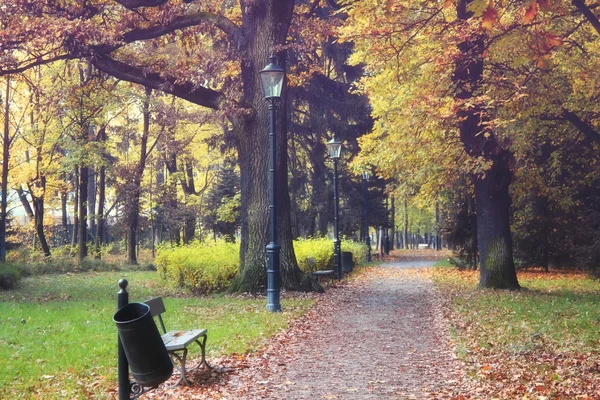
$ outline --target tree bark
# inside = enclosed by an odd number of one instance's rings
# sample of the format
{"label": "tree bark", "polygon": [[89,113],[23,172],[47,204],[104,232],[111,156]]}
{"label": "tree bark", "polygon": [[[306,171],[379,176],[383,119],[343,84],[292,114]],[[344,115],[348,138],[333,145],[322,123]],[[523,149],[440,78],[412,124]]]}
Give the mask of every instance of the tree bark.
{"label": "tree bark", "polygon": [[[241,116],[234,119],[233,126],[237,141],[241,180],[241,227],[240,268],[236,290],[256,292],[266,288],[266,251],[265,247],[268,242],[268,202],[267,155],[269,126],[267,105],[260,86],[259,71],[268,63],[268,58],[276,47],[285,43],[295,2],[291,0],[268,0],[254,3],[244,15],[243,25],[250,40],[245,54],[247,58],[242,61],[243,103],[251,104],[255,114],[250,118]],[[287,140],[285,119],[285,92],[282,101],[277,105],[277,152],[278,190],[277,223],[281,248],[280,261],[282,287],[291,290],[310,290],[313,284],[304,277],[297,264],[293,250],[287,174]],[[285,63],[280,53],[279,62],[285,69]]]}
{"label": "tree bark", "polygon": [[[511,201],[508,191],[512,176],[509,167],[511,156],[509,151],[502,148],[491,131],[487,131],[482,123],[489,119],[486,112],[481,106],[475,105],[470,107],[462,107],[458,113],[460,138],[468,155],[475,157],[482,157],[491,163],[491,167],[484,174],[473,177],[474,184],[477,214],[477,233],[480,261],[480,286],[488,288],[502,288],[519,289],[512,253],[512,241],[510,229],[509,208]],[[485,37],[481,35],[466,40],[458,45],[461,54],[456,62],[453,80],[456,85],[456,100],[461,102],[471,99],[481,87],[484,63]],[[457,14],[459,19],[465,21],[472,17],[472,13],[466,9],[472,0],[459,0]]]}

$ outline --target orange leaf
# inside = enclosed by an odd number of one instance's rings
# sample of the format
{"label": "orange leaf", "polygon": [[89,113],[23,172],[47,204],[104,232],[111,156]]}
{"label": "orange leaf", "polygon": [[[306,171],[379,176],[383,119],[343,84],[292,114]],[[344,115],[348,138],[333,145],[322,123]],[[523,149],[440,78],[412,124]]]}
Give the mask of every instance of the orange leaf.
{"label": "orange leaf", "polygon": [[536,0],[532,0],[531,4],[530,5],[527,9],[525,13],[523,21],[525,22],[523,23],[530,23],[534,20],[536,16],[538,11],[538,7],[537,2]]}
{"label": "orange leaf", "polygon": [[495,9],[493,5],[493,1],[490,1],[488,6],[482,15],[482,27],[487,30],[490,30],[497,21],[498,23],[498,13],[496,9]]}
{"label": "orange leaf", "polygon": [[443,4],[443,8],[447,9],[448,8],[452,7],[454,5],[455,1],[456,0],[445,0]]}
{"label": "orange leaf", "polygon": [[563,43],[563,39],[559,36],[552,34],[548,33],[547,35],[546,33],[546,41],[550,46],[555,47],[561,46]]}

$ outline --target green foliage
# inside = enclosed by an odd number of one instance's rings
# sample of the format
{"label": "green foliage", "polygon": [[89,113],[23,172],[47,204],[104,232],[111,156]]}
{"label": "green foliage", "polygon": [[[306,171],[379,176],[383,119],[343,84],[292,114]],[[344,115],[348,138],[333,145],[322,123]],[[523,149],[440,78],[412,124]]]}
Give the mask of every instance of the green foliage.
{"label": "green foliage", "polygon": [[10,264],[2,263],[0,266],[0,290],[13,289],[20,278],[21,274],[19,269],[17,266]]}
{"label": "green foliage", "polygon": [[239,245],[222,241],[210,243],[195,242],[189,245],[173,248],[163,247],[159,249],[156,260],[158,270],[165,281],[174,286],[190,289],[193,293],[210,293],[223,290],[229,287],[239,268]]}
{"label": "green foliage", "polygon": [[[313,299],[286,299],[282,301],[285,313],[270,313],[265,310],[263,299],[253,299],[229,297],[193,298],[187,290],[165,287],[157,273],[147,271],[143,272],[111,272],[53,275],[25,278],[21,282],[19,289],[0,293],[0,398],[55,399],[111,399],[116,385],[116,328],[111,321],[116,305],[117,281],[125,277],[129,282],[130,301],[144,301],[155,296],[164,296],[166,311],[164,318],[167,328],[177,329],[208,328],[207,352],[209,359],[233,353],[244,353],[258,350],[274,332],[287,327],[289,321],[306,311],[313,303]],[[190,358],[200,357],[197,346],[190,349]]]}

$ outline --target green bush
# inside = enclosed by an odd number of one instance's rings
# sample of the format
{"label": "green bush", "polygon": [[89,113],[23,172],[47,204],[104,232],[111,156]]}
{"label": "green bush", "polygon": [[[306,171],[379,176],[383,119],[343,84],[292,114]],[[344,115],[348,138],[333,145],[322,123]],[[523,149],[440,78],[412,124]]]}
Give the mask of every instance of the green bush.
{"label": "green bush", "polygon": [[0,289],[5,290],[14,288],[16,284],[19,280],[21,276],[20,271],[17,267],[11,264],[0,264]]}
{"label": "green bush", "polygon": [[333,244],[331,240],[326,238],[310,238],[308,239],[300,239],[294,241],[294,249],[297,261],[300,269],[306,272],[311,272],[308,262],[309,257],[315,260],[317,270],[324,270],[333,269]]}
{"label": "green bush", "polygon": [[[322,270],[333,269],[333,243],[331,239],[323,238],[310,238],[308,239],[302,239],[294,241],[294,248],[299,267],[306,272],[310,272],[310,268],[307,259],[312,258],[316,260],[316,270]],[[352,252],[354,264],[358,264],[365,260],[367,249],[365,244],[361,242],[356,242],[349,240],[342,240],[341,247],[342,252]]]}
{"label": "green bush", "polygon": [[195,242],[189,245],[173,248],[163,247],[159,249],[156,259],[157,268],[163,279],[168,283],[177,287],[185,287],[197,294],[201,294],[224,290],[229,287],[239,268],[239,245],[222,241],[214,243],[205,243]]}
{"label": "green bush", "polygon": [[357,242],[349,240],[344,240],[341,245],[342,249],[342,252],[352,252],[353,260],[355,265],[357,265],[365,262],[366,258],[367,250],[367,245],[363,242]]}

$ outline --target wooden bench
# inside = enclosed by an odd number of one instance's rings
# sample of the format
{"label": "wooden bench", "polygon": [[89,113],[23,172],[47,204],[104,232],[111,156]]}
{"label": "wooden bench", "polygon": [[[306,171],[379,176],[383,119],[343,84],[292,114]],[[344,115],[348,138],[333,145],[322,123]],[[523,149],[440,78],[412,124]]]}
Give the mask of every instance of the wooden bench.
{"label": "wooden bench", "polygon": [[[163,333],[162,338],[166,348],[173,361],[174,366],[180,371],[180,376],[177,382],[171,388],[178,386],[182,381],[189,385],[191,383],[187,380],[186,373],[190,369],[186,369],[186,363],[188,351],[188,344],[197,343],[200,347],[202,356],[201,361],[198,365],[190,370],[196,369],[203,365],[210,369],[211,367],[207,362],[205,356],[205,350],[207,338],[207,329],[179,330],[175,330],[167,332],[161,315],[166,311],[163,301],[161,297],[157,297],[144,302],[149,306],[152,317],[158,317]],[[174,362],[177,360],[178,364]]]}
{"label": "wooden bench", "polygon": [[322,277],[328,278],[330,284],[334,283],[333,282],[334,274],[334,270],[319,270],[317,269],[316,260],[313,258],[307,258],[307,263],[313,277],[315,277],[318,282],[319,282]]}

